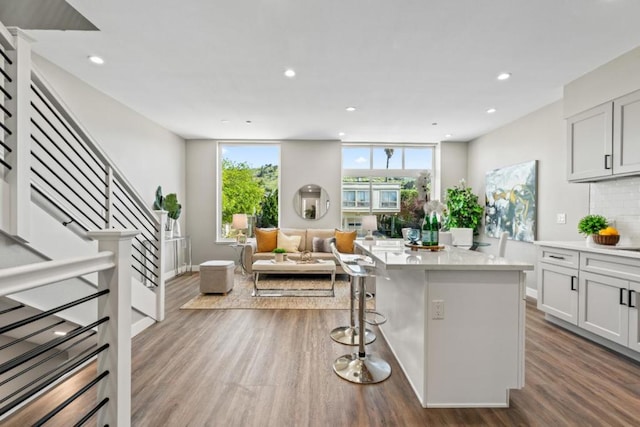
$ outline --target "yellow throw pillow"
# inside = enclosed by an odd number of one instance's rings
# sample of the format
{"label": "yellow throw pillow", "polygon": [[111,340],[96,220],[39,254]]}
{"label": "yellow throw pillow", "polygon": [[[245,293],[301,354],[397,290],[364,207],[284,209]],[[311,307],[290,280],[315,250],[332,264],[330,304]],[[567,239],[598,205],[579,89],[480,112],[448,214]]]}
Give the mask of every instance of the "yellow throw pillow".
{"label": "yellow throw pillow", "polygon": [[255,230],[256,240],[257,252],[272,252],[277,246],[278,229],[271,229],[269,230],[256,228]]}
{"label": "yellow throw pillow", "polygon": [[348,232],[336,229],[335,235],[336,241],[336,249],[341,253],[354,253],[354,242],[356,238],[356,230]]}
{"label": "yellow throw pillow", "polygon": [[299,252],[298,248],[301,240],[301,236],[289,236],[285,234],[281,231],[278,231],[277,236],[277,247],[285,249],[289,253],[295,253]]}

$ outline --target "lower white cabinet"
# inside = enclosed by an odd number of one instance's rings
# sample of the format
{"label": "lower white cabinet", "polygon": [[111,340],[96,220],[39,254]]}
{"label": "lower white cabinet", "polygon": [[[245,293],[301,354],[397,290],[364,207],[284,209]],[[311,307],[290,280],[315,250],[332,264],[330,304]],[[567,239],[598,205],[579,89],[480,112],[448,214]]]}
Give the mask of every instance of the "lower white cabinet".
{"label": "lower white cabinet", "polygon": [[544,262],[539,262],[539,275],[538,298],[537,305],[539,309],[563,320],[576,325],[578,324],[578,270],[560,266]]}
{"label": "lower white cabinet", "polygon": [[637,259],[582,251],[574,251],[541,246],[539,250],[538,277],[538,308],[548,314],[587,331],[635,351],[640,352],[640,316],[639,312],[640,276],[640,264]]}
{"label": "lower white cabinet", "polygon": [[625,346],[628,344],[629,330],[628,281],[598,274],[586,272],[580,272],[579,289],[578,326],[593,333]]}
{"label": "lower white cabinet", "polygon": [[630,282],[629,287],[629,303],[629,340],[628,347],[633,350],[640,352],[640,318],[638,305],[639,305],[640,282]]}

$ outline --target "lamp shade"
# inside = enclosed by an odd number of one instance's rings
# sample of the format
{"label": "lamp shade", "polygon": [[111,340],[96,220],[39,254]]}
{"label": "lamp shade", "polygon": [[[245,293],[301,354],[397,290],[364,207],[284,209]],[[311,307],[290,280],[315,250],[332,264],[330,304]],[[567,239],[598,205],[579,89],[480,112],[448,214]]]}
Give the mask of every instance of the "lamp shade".
{"label": "lamp shade", "polygon": [[362,217],[362,229],[368,231],[372,231],[377,230],[377,217],[374,215],[369,215],[371,216],[366,216]]}
{"label": "lamp shade", "polygon": [[237,229],[235,230],[240,230],[248,228],[248,219],[246,214],[233,214],[232,223],[232,228]]}

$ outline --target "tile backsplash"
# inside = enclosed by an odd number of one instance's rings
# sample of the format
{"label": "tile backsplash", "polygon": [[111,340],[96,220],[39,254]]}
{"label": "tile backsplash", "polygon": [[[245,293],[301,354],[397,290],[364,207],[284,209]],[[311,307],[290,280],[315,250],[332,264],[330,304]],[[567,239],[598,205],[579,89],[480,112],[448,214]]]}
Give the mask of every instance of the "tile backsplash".
{"label": "tile backsplash", "polygon": [[599,214],[604,215],[619,231],[622,237],[620,241],[630,239],[637,243],[640,243],[640,177],[632,177],[594,183],[590,185],[590,213]]}

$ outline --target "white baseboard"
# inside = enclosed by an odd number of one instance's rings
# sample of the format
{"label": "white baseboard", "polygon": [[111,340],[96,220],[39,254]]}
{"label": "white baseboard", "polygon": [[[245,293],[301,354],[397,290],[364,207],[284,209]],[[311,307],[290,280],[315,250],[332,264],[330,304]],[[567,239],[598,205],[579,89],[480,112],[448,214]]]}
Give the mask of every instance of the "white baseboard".
{"label": "white baseboard", "polygon": [[537,300],[538,291],[535,289],[527,287],[526,290],[526,294],[527,296]]}
{"label": "white baseboard", "polygon": [[147,328],[155,323],[156,323],[155,320],[149,317],[145,317],[134,324],[132,324],[131,330],[131,334],[132,338]]}

